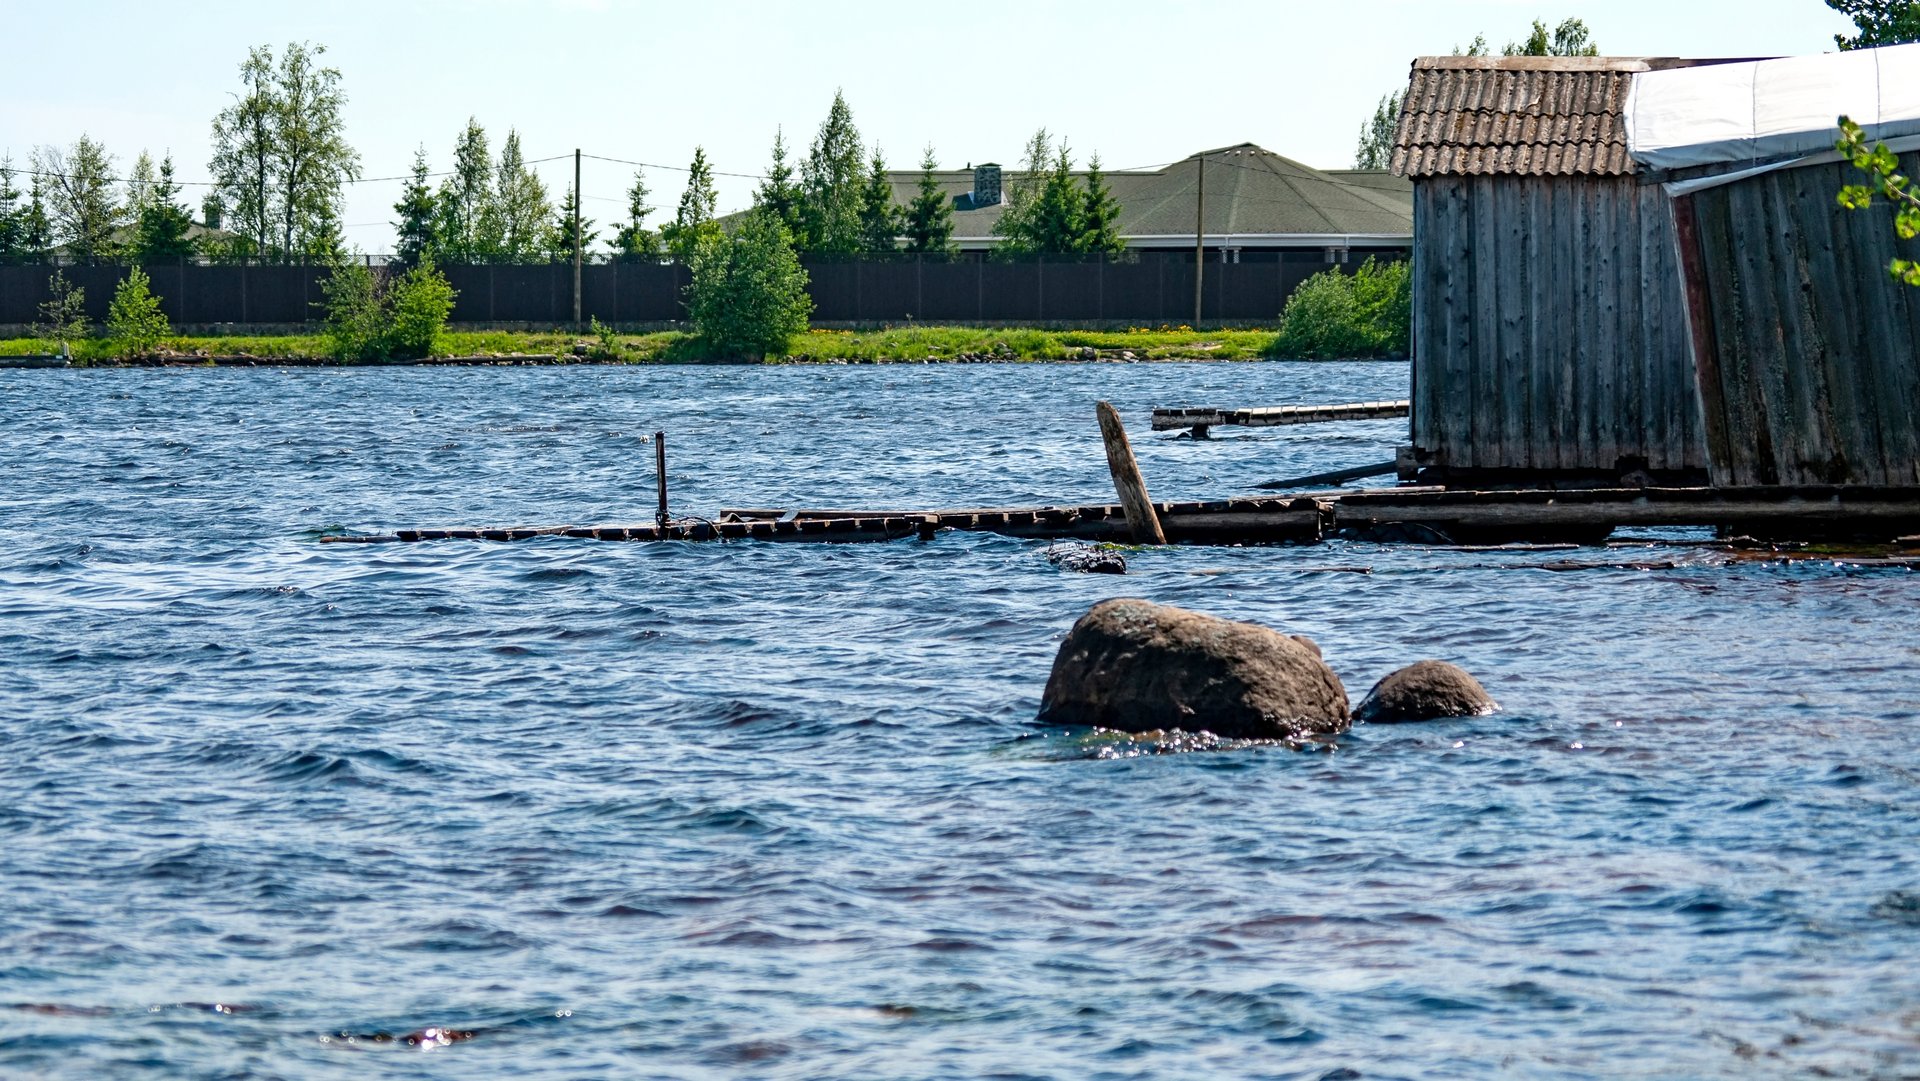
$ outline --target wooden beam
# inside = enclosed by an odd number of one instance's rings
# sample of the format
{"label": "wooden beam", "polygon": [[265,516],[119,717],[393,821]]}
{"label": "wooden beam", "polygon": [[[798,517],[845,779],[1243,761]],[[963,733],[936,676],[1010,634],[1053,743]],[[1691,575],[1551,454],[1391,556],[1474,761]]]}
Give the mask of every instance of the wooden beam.
{"label": "wooden beam", "polygon": [[1100,401],[1096,409],[1111,474],[1135,544],[1166,545],[1166,539],[1150,499],[1119,415],[1108,402]]}
{"label": "wooden beam", "polygon": [[1259,427],[1369,419],[1390,419],[1410,416],[1410,399],[1345,404],[1263,407],[1236,409],[1199,408],[1157,409],[1153,412],[1152,427],[1155,431],[1230,425]]}

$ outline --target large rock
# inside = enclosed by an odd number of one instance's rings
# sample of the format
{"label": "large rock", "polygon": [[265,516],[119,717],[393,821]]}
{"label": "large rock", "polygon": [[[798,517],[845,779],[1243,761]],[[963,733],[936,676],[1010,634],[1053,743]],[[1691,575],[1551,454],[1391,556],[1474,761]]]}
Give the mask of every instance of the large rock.
{"label": "large rock", "polygon": [[1415,721],[1454,717],[1481,716],[1495,712],[1499,707],[1474,677],[1457,666],[1437,660],[1424,660],[1393,672],[1378,682],[1354,711],[1354,721],[1372,723]]}
{"label": "large rock", "polygon": [[1137,599],[1117,599],[1099,603],[1077,622],[1059,650],[1045,691],[1039,718],[1043,723],[1094,726],[1131,732],[1177,729],[1211,732],[1229,738],[1291,738],[1346,730],[1350,726],[1345,688],[1308,638],[1286,635],[1257,624],[1235,622]]}

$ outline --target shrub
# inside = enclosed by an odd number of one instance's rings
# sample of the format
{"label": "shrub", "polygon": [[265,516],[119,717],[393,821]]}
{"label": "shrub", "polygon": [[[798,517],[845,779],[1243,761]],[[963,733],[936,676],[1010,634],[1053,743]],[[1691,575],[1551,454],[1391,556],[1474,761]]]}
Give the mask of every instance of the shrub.
{"label": "shrub", "polygon": [[159,299],[149,292],[150,280],[140,267],[134,266],[117,287],[109,308],[107,335],[120,355],[129,356],[147,353],[154,349],[171,331],[169,322],[160,308]]}
{"label": "shrub", "polygon": [[799,263],[785,227],[770,214],[757,210],[749,213],[736,236],[703,235],[690,260],[689,312],[706,354],[715,357],[765,356],[769,352],[784,352],[790,336],[805,331],[812,303],[806,292],[808,276]]}
{"label": "shrub", "polygon": [[1411,281],[1409,265],[1403,262],[1378,262],[1372,256],[1350,277],[1336,269],[1311,276],[1291,296],[1282,315],[1282,327],[1271,350],[1279,356],[1319,358],[1370,357],[1409,351],[1411,320]]}
{"label": "shrub", "polygon": [[85,315],[84,289],[68,282],[57,268],[49,280],[50,300],[39,307],[40,322],[35,323],[32,329],[32,337],[51,341],[80,341],[90,337],[90,327]]}
{"label": "shrub", "polygon": [[333,340],[335,356],[344,361],[359,362],[426,356],[433,352],[444,332],[457,293],[430,260],[423,258],[418,265],[397,276],[378,275],[363,265],[348,262],[337,267],[322,288],[326,299],[328,336]]}

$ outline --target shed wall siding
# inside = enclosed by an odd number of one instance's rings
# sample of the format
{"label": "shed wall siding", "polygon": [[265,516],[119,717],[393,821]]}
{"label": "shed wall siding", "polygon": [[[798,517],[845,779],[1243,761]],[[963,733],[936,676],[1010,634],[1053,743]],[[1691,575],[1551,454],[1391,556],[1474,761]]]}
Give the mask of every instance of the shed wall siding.
{"label": "shed wall siding", "polygon": [[[1691,259],[1703,349],[1717,362],[1701,365],[1701,394],[1712,419],[1711,478],[1716,485],[1827,484],[1920,485],[1920,290],[1892,280],[1885,268],[1892,258],[1920,259],[1920,241],[1899,241],[1885,205],[1861,213],[1838,208],[1834,193],[1859,175],[1843,162],[1780,171],[1694,193],[1681,213],[1691,214],[1698,239],[1697,258]],[[1902,173],[1920,168],[1920,154],[1902,156]]]}
{"label": "shed wall siding", "polygon": [[1707,463],[1671,214],[1662,188],[1636,186],[1633,177],[1539,176],[1431,176],[1415,182],[1413,443],[1450,470],[1613,471],[1625,459],[1640,458],[1655,470],[1705,470]]}

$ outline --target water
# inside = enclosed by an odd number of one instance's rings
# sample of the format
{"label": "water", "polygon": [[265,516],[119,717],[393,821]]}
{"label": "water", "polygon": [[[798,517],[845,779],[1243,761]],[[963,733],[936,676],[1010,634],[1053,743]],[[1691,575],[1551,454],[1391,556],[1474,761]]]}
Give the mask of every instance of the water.
{"label": "water", "polygon": [[[323,530],[649,520],[652,430],[668,430],[676,510],[793,505],[906,508],[1109,499],[1091,403],[1120,405],[1156,499],[1225,497],[1260,479],[1389,458],[1403,421],[1273,430],[1201,444],[1145,432],[1150,406],[1360,400],[1404,394],[1403,365],[1268,365],[10,372],[0,384],[0,1077],[1127,1078],[1910,1076],[1920,1069],[1917,581],[1904,569],[1743,562],[1676,544],[1630,553],[1672,569],[1548,572],[1539,557],[1359,545],[1143,551],[1127,578],[1059,573],[1035,543],[962,533],[882,545],[627,544],[566,540],[367,547],[316,544]],[[1355,697],[1397,665],[1435,655],[1469,667],[1506,707],[1493,718],[1357,729],[1331,750],[1164,748],[1030,726],[1058,637],[1094,601],[1133,594],[1314,636]]]}

